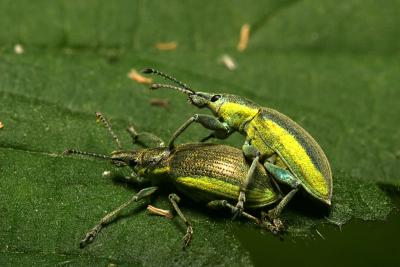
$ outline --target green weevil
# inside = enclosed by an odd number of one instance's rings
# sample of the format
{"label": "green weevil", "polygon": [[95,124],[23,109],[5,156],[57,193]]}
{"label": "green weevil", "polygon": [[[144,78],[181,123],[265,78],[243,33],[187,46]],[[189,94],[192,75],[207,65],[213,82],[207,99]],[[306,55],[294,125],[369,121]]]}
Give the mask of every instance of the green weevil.
{"label": "green weevil", "polygon": [[[128,201],[102,218],[98,224],[88,232],[80,244],[82,248],[94,239],[104,225],[112,221],[115,216],[132,203],[152,195],[163,184],[168,183],[173,185],[176,190],[194,201],[205,204],[211,208],[225,208],[234,213],[236,207],[229,202],[236,200],[239,194],[241,183],[245,180],[248,173],[252,173],[253,179],[247,190],[247,208],[263,208],[279,201],[275,208],[281,211],[287,204],[275,188],[269,175],[260,163],[249,165],[240,149],[224,145],[205,143],[190,143],[176,146],[173,152],[155,164],[153,158],[163,154],[169,148],[163,146],[162,140],[154,135],[147,133],[137,133],[132,127],[128,128],[134,143],[140,143],[140,135],[147,135],[152,139],[158,142],[159,146],[154,148],[144,148],[128,151],[121,150],[121,143],[112,130],[107,120],[100,113],[96,113],[98,117],[106,126],[118,145],[118,150],[111,153],[111,156],[104,155],[71,149],[64,151],[64,154],[76,154],[108,160],[113,164],[119,167],[129,166],[134,172],[127,179],[140,184],[148,182],[152,185],[141,190]],[[191,223],[183,214],[178,206],[180,198],[175,194],[170,194],[169,199],[175,211],[186,225],[187,229],[184,238],[184,248],[188,245],[192,238],[193,230]],[[279,219],[271,221],[260,219],[244,211],[242,215],[248,219],[275,233],[283,229],[283,225]]]}
{"label": "green weevil", "polygon": [[[152,84],[151,89],[165,88],[174,89],[187,95],[191,103],[197,107],[210,109],[214,115],[195,114],[174,133],[168,145],[173,152],[175,139],[192,123],[196,122],[213,131],[211,135],[203,139],[203,141],[212,137],[222,139],[226,138],[236,131],[242,134],[246,137],[242,150],[246,158],[262,162],[269,173],[279,182],[290,186],[291,190],[285,197],[289,201],[300,187],[304,188],[310,195],[326,204],[331,206],[332,188],[332,174],[328,160],[321,148],[309,133],[287,116],[275,110],[260,106],[246,98],[230,94],[195,92],[190,87],[174,78],[157,70],[148,68],[143,70],[143,73],[156,74],[172,81],[180,86],[175,86],[167,84]],[[247,187],[253,177],[249,176],[249,180],[243,181],[235,212],[240,215],[246,201]],[[274,211],[270,215],[274,218]]]}

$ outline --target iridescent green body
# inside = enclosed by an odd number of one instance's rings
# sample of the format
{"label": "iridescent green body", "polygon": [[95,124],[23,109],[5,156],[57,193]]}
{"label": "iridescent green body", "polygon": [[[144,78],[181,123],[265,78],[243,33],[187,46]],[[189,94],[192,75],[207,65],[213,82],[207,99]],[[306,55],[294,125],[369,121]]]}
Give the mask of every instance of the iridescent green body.
{"label": "iridescent green body", "polygon": [[[236,200],[239,194],[241,182],[246,178],[249,166],[241,150],[226,145],[210,144],[185,144],[177,146],[170,155],[154,165],[147,163],[164,152],[167,148],[161,148],[143,149],[132,152],[117,152],[113,153],[113,157],[124,158],[126,162],[132,162],[130,165],[136,173],[142,177],[151,179],[155,184],[162,183],[172,183],[177,189],[188,197],[196,201],[207,203],[214,200]],[[247,207],[252,208],[262,207],[273,203],[281,198],[274,190],[269,176],[261,164],[258,164],[255,171],[255,178],[249,186],[247,201]],[[131,157],[132,161],[126,160],[127,157]]]}
{"label": "iridescent green body", "polygon": [[216,114],[221,121],[226,123],[233,129],[238,131],[246,136],[246,140],[262,154],[264,158],[268,158],[274,154],[278,155],[274,164],[289,170],[296,178],[300,180],[302,187],[314,197],[330,205],[332,193],[332,175],[329,163],[322,149],[310,134],[290,118],[275,110],[267,108],[259,107],[248,100],[243,101],[243,99],[237,100],[238,96],[229,95],[225,95],[217,101],[222,103],[215,103],[216,110]]}

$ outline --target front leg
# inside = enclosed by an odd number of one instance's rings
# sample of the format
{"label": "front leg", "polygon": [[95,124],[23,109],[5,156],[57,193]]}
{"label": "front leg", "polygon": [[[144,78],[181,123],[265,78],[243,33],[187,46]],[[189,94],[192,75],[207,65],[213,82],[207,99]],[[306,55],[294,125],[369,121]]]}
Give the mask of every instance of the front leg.
{"label": "front leg", "polygon": [[174,143],[177,138],[194,122],[202,124],[206,128],[214,131],[215,137],[220,138],[218,137],[225,138],[230,135],[229,127],[224,123],[221,122],[214,117],[209,115],[201,114],[195,114],[190,118],[181,126],[178,128],[171,138],[168,144],[168,148],[161,155],[154,157],[151,161],[151,165],[154,166],[158,164],[162,160],[167,158],[171,153],[174,149]]}
{"label": "front leg", "polygon": [[[127,130],[130,135],[132,139],[132,143],[135,145],[136,144],[138,144],[143,147],[152,147],[154,146],[150,146],[144,141],[152,141],[152,142],[157,144],[157,147],[163,147],[164,145],[164,141],[159,137],[151,133],[147,132],[137,132],[133,125],[130,125],[127,129]],[[149,140],[143,140],[143,137],[146,137],[144,138]]]}
{"label": "front leg", "polygon": [[133,172],[129,175],[125,175],[121,172],[117,171],[111,171],[107,170],[102,173],[102,177],[104,178],[111,179],[123,182],[134,184],[138,186],[142,186],[151,183],[151,179],[140,176]]}
{"label": "front leg", "polygon": [[230,130],[228,126],[224,123],[219,121],[219,120],[212,116],[203,114],[195,114],[190,118],[180,127],[179,127],[173,135],[168,144],[169,150],[173,150],[174,146],[174,143],[178,136],[179,136],[194,122],[199,123],[205,127],[206,128],[214,131],[213,136],[211,137],[221,138],[221,139],[225,138],[230,135]]}
{"label": "front leg", "polygon": [[200,140],[200,142],[205,142],[212,138],[223,139],[225,139],[230,136],[231,133],[230,132],[222,131],[213,131],[212,133]]}
{"label": "front leg", "polygon": [[158,188],[159,187],[149,187],[141,190],[130,199],[126,202],[113,211],[107,214],[101,219],[99,223],[94,226],[85,236],[83,240],[81,240],[80,245],[81,248],[85,247],[88,243],[92,242],[94,239],[104,226],[111,222],[119,213],[133,202],[136,202],[144,198],[149,196],[155,192]]}

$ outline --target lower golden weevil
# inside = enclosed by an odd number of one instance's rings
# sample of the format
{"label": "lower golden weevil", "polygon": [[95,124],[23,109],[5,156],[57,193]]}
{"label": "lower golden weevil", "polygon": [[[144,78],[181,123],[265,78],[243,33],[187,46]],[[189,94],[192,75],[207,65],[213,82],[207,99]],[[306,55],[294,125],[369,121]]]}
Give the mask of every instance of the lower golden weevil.
{"label": "lower golden weevil", "polygon": [[[95,114],[106,126],[118,145],[119,150],[112,152],[110,156],[70,149],[65,151],[64,154],[76,154],[94,157],[107,160],[119,167],[129,166],[135,172],[128,178],[139,182],[150,181],[152,186],[141,190],[118,208],[108,214],[88,232],[80,244],[82,248],[94,239],[103,227],[114,219],[116,215],[131,204],[149,196],[156,192],[160,185],[164,183],[171,183],[178,192],[195,201],[205,204],[211,208],[225,208],[234,213],[236,209],[231,203],[235,203],[239,195],[241,183],[246,179],[248,175],[253,175],[252,183],[248,185],[246,210],[241,215],[275,233],[282,229],[282,224],[277,216],[287,204],[286,199],[281,200],[281,197],[264,167],[259,163],[249,165],[241,150],[229,146],[205,143],[196,143],[177,145],[172,153],[165,158],[160,156],[169,148],[163,146],[164,142],[154,135],[147,133],[137,133],[132,127],[128,128],[134,142],[138,142],[140,136],[144,134],[158,141],[161,146],[154,148],[146,148],[128,151],[121,150],[120,141],[112,130],[108,122],[99,112]],[[184,238],[184,248],[188,245],[192,239],[193,229],[190,222],[181,211],[178,205],[180,199],[176,193],[169,194],[169,199],[175,211],[186,225],[187,229]],[[261,220],[248,213],[247,209],[262,208],[279,201],[282,200],[269,212],[275,216]],[[161,161],[154,162],[155,158],[161,158]]]}

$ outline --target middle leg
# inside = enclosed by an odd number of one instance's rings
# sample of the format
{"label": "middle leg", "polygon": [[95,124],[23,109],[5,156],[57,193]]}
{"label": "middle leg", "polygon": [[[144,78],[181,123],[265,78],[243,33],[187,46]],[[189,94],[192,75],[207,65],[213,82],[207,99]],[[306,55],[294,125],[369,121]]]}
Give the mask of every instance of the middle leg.
{"label": "middle leg", "polygon": [[[280,229],[274,225],[267,221],[263,221],[250,214],[246,212],[242,211],[242,216],[251,221],[265,228],[269,231],[275,234],[277,234],[278,233]],[[236,207],[232,205],[226,200],[216,200],[209,202],[207,205],[208,207],[213,209],[220,208],[225,208],[229,209],[232,213],[236,213],[237,209]]]}
{"label": "middle leg", "polygon": [[191,225],[190,221],[186,219],[186,218],[180,209],[178,205],[179,201],[180,203],[180,198],[175,194],[170,194],[168,197],[174,209],[178,215],[185,224],[187,228],[186,233],[183,239],[183,249],[184,249],[188,246],[192,239],[193,231],[192,225]]}
{"label": "middle leg", "polygon": [[255,170],[259,161],[260,157],[260,154],[255,147],[251,145],[246,141],[242,148],[244,154],[246,158],[252,158],[252,162],[246,176],[245,180],[241,183],[239,195],[237,204],[236,205],[236,210],[233,217],[235,219],[236,217],[241,215],[244,209],[244,205],[246,201],[246,192],[249,186],[252,182],[254,177]]}

